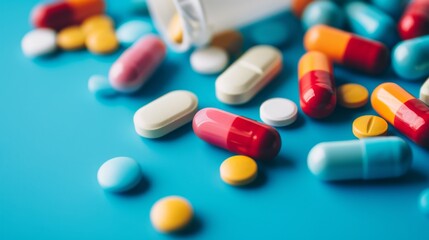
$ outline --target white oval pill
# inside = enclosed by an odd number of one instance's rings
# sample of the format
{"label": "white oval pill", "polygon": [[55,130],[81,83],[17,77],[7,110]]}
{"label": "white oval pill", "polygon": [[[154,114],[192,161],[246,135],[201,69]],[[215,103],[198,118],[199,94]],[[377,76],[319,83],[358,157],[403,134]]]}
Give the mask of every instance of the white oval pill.
{"label": "white oval pill", "polygon": [[425,104],[429,106],[429,78],[428,78],[421,87],[420,90],[420,94],[419,99],[425,103]]}
{"label": "white oval pill", "polygon": [[213,74],[221,72],[225,68],[228,63],[228,55],[226,51],[220,48],[216,47],[210,47],[198,49],[193,52],[190,57],[191,66],[193,69],[195,71],[202,74]]}
{"label": "white oval pill", "polygon": [[219,101],[228,104],[242,104],[248,102],[280,72],[282,68],[282,56],[280,51],[273,47],[265,45],[260,45],[250,49],[241,57],[236,61],[218,77],[215,83],[216,95]]}
{"label": "white oval pill", "polygon": [[140,166],[137,161],[131,158],[127,157],[117,157],[109,160],[102,164],[98,171],[97,176],[98,181],[101,187],[106,190],[114,192],[121,192],[129,190],[136,186],[140,182],[142,178],[142,174]]}
{"label": "white oval pill", "polygon": [[188,91],[178,90],[166,94],[151,102],[137,110],[134,116],[134,123],[136,132],[142,137],[151,138],[158,138],[163,136],[191,121],[197,110],[198,104],[198,99],[194,94]]}
{"label": "white oval pill", "polygon": [[296,104],[289,99],[281,98],[273,98],[267,100],[261,105],[260,110],[260,117],[263,122],[271,126],[280,127],[289,125],[295,122],[297,118],[298,113],[298,109]]}
{"label": "white oval pill", "polygon": [[28,57],[35,57],[47,55],[54,52],[57,48],[56,41],[56,32],[53,30],[45,28],[38,28],[40,29],[35,29],[27,33],[23,38],[21,42],[22,52]]}

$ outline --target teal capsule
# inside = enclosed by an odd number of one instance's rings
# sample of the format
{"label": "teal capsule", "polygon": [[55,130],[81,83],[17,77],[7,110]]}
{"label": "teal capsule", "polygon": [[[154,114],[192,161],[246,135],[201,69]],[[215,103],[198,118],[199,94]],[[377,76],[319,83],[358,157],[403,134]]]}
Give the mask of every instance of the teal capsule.
{"label": "teal capsule", "polygon": [[316,176],[322,180],[328,181],[360,179],[377,179],[403,176],[409,169],[412,161],[412,153],[408,144],[400,138],[396,137],[376,137],[374,138],[368,138],[357,140],[319,143],[310,150],[307,161],[310,171]]}
{"label": "teal capsule", "polygon": [[345,24],[345,17],[343,12],[335,3],[328,1],[315,1],[308,5],[303,13],[302,18],[302,22],[303,26],[306,30],[312,27],[319,24],[323,24],[337,28],[343,28]]}
{"label": "teal capsule", "polygon": [[360,2],[353,2],[346,5],[345,9],[349,24],[352,31],[357,34],[370,39],[381,42],[385,44],[389,47],[391,47],[399,40],[399,36],[397,30],[396,25],[393,19],[388,15],[376,8],[368,4]]}
{"label": "teal capsule", "polygon": [[409,80],[418,80],[423,78],[429,76],[429,35],[404,41],[397,44],[393,51],[392,58],[392,63],[393,69],[399,77]]}
{"label": "teal capsule", "polygon": [[370,2],[379,9],[391,16],[394,19],[398,19],[402,14],[406,7],[409,2],[409,0],[371,0]]}

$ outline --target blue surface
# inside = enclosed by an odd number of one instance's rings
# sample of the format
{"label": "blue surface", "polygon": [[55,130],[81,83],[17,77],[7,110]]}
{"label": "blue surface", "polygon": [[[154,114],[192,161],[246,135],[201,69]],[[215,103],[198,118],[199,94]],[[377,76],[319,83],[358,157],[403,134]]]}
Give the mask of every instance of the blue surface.
{"label": "blue surface", "polygon": [[[331,184],[321,182],[308,171],[306,163],[307,153],[317,142],[354,139],[351,129],[352,119],[364,114],[375,114],[370,105],[358,110],[337,109],[332,117],[317,121],[300,114],[298,121],[292,126],[278,129],[284,142],[280,154],[273,162],[259,165],[261,174],[251,187],[237,188],[226,185],[219,177],[219,166],[231,153],[211,146],[196,137],[188,125],[162,139],[154,140],[142,139],[134,131],[132,116],[138,108],[171,90],[182,89],[193,91],[200,99],[200,108],[212,106],[257,119],[259,105],[269,97],[286,97],[298,103],[297,62],[304,52],[301,41],[302,33],[296,29],[292,31],[296,37],[293,43],[284,47],[284,71],[278,77],[248,104],[238,107],[226,106],[216,100],[214,90],[215,76],[202,76],[192,72],[189,62],[189,54],[182,55],[169,53],[168,58],[141,92],[135,95],[102,100],[97,99],[87,90],[88,78],[94,74],[107,74],[109,67],[120,53],[109,56],[95,56],[85,51],[58,54],[47,59],[31,60],[24,57],[20,48],[20,39],[31,27],[28,22],[29,13],[36,0],[21,1],[0,1],[0,26],[2,30],[0,63],[2,84],[0,91],[0,239],[171,239],[175,238],[212,239],[426,239],[429,234],[429,220],[419,210],[418,198],[422,190],[429,186],[429,151],[410,143],[414,154],[412,171],[401,179],[364,182],[359,181]],[[197,219],[189,231],[171,236],[158,233],[152,228],[149,218],[150,208],[155,201],[168,195],[182,195],[194,205]],[[104,192],[98,185],[96,176],[98,168],[104,161],[117,156],[128,156],[136,159],[141,165],[145,180],[138,190],[128,194],[117,195]],[[409,82],[399,79],[389,72],[382,78],[372,78],[335,67],[336,83],[360,82],[372,90],[383,81],[395,81],[416,96],[421,82]],[[108,1],[110,13],[121,23],[131,16],[131,7],[124,1]],[[286,26],[301,26],[297,21]],[[396,131],[390,126],[390,134],[397,135]],[[249,28],[242,31],[247,36]]]}

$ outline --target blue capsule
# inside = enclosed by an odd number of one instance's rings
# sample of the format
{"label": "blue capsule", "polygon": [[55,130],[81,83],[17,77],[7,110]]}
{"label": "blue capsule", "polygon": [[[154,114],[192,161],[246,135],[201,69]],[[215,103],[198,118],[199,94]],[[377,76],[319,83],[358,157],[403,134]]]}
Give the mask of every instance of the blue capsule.
{"label": "blue capsule", "polygon": [[425,77],[429,76],[429,35],[404,41],[398,44],[394,49],[392,56],[392,63],[393,69],[396,73],[396,74],[402,78],[410,80],[419,80]]}
{"label": "blue capsule", "polygon": [[364,37],[377,41],[381,42],[385,44],[389,47],[391,47],[399,40],[399,36],[397,30],[396,25],[393,19],[388,15],[376,8],[372,6],[365,3],[359,2],[353,2],[346,5],[345,9],[349,22],[350,27],[353,32]]}
{"label": "blue capsule", "polygon": [[371,0],[371,3],[378,8],[392,17],[392,18],[397,19],[401,16],[410,0]]}
{"label": "blue capsule", "polygon": [[303,13],[302,17],[302,21],[303,25],[306,30],[314,26],[319,24],[323,24],[331,26],[337,28],[343,28],[345,24],[345,17],[342,10],[334,3],[329,1],[315,1],[308,5]]}
{"label": "blue capsule", "polygon": [[374,138],[368,138],[357,140],[319,143],[310,150],[307,161],[310,171],[316,176],[322,180],[331,181],[340,180],[363,179],[375,179],[397,177],[404,175],[410,168],[412,160],[412,154],[409,146],[403,139],[396,137],[376,137]]}

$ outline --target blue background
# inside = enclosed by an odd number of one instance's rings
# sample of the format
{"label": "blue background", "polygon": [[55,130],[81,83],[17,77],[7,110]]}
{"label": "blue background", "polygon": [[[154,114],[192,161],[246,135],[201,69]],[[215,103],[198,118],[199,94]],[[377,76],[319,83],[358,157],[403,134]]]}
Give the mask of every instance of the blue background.
{"label": "blue background", "polygon": [[[32,28],[28,20],[31,9],[39,1],[0,1],[1,52],[0,59],[1,80],[0,97],[0,239],[165,239],[176,238],[209,239],[429,239],[429,221],[418,210],[418,196],[423,189],[429,187],[429,152],[410,142],[414,156],[412,170],[401,179],[360,182],[324,183],[312,176],[306,166],[306,156],[311,147],[322,141],[355,139],[351,131],[351,121],[362,114],[374,114],[370,104],[361,109],[349,110],[338,107],[335,113],[327,119],[316,121],[300,113],[298,121],[292,126],[278,129],[284,142],[279,156],[272,162],[259,164],[260,174],[256,182],[250,186],[242,188],[231,187],[221,181],[218,170],[221,162],[233,154],[209,145],[195,136],[190,124],[161,139],[156,140],[142,139],[134,131],[132,117],[138,108],[173,89],[187,89],[199,96],[199,107],[216,107],[259,120],[259,105],[269,97],[286,97],[298,103],[296,64],[303,53],[302,36],[298,21],[291,19],[284,27],[291,27],[296,39],[282,49],[284,56],[284,69],[278,77],[249,103],[238,107],[227,106],[217,101],[214,92],[214,76],[203,76],[193,72],[189,64],[189,54],[175,54],[170,51],[166,60],[141,92],[132,96],[122,96],[111,99],[97,99],[87,90],[87,80],[91,74],[106,74],[120,52],[107,56],[96,56],[84,51],[59,53],[49,58],[32,60],[25,57],[20,48],[21,37]],[[173,235],[164,235],[155,231],[150,224],[149,211],[155,200],[168,195],[181,195],[190,200],[195,210],[196,220],[187,231]],[[96,175],[99,166],[105,161],[116,156],[131,156],[141,164],[146,180],[132,193],[116,195],[104,192],[98,185]],[[368,77],[335,67],[337,85],[347,82],[359,82],[371,90],[384,81],[395,81],[416,96],[422,82],[406,82],[389,73],[381,77]],[[133,16],[128,1],[108,1],[109,12],[119,23]],[[390,135],[400,135],[390,125]],[[242,30],[246,37],[251,28]],[[252,44],[247,38],[247,46]]]}

